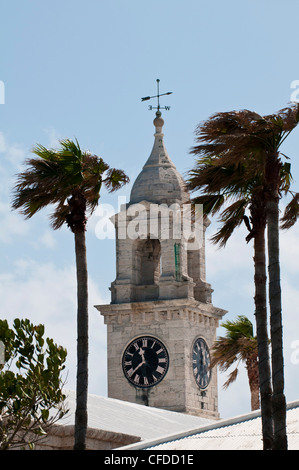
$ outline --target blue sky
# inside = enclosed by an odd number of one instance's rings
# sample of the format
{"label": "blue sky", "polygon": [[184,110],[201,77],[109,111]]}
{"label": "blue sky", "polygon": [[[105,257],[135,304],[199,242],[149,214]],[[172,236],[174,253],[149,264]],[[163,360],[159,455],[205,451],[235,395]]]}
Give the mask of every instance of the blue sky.
{"label": "blue sky", "polygon": [[[292,82],[299,79],[298,54],[298,22],[299,6],[297,0],[255,0],[233,1],[170,0],[145,2],[134,0],[104,2],[97,0],[43,0],[13,0],[1,6],[0,57],[0,81],[5,85],[5,104],[0,104],[0,211],[2,223],[0,227],[0,284],[1,316],[10,320],[18,316],[45,323],[47,334],[69,349],[67,387],[75,388],[76,295],[73,236],[66,228],[55,232],[50,228],[46,210],[27,222],[10,208],[11,190],[17,173],[37,142],[49,147],[57,145],[57,139],[77,137],[81,146],[101,156],[112,166],[124,168],[133,183],[150,153],[153,142],[153,113],[147,109],[148,103],[141,103],[141,97],[155,94],[157,77],[160,81],[161,92],[172,91],[162,102],[172,108],[163,114],[166,147],[171,158],[183,175],[194,163],[188,151],[194,143],[194,131],[197,125],[215,112],[247,108],[262,114],[272,113],[286,106],[291,101]],[[252,246],[245,243],[246,230],[240,229],[222,251],[207,244],[207,279],[214,289],[213,304],[229,311],[226,318],[234,319],[238,314],[246,314],[254,322]],[[115,276],[115,240],[98,240],[95,230],[100,218],[96,213],[90,221],[87,238],[90,281],[90,393],[106,394],[106,328],[93,305],[110,302],[109,286]],[[298,226],[281,236],[281,250],[286,390],[287,400],[298,399],[298,371],[296,343],[299,339],[299,309]],[[245,371],[227,392],[220,388],[226,377],[219,377],[219,404],[221,416],[226,417],[250,411],[250,403]],[[299,164],[299,132],[297,128],[285,143],[282,151],[292,158],[294,189],[298,190]],[[117,197],[103,193],[101,201],[117,208]],[[212,220],[208,236],[217,230],[217,220]],[[119,195],[129,196],[131,184]]]}

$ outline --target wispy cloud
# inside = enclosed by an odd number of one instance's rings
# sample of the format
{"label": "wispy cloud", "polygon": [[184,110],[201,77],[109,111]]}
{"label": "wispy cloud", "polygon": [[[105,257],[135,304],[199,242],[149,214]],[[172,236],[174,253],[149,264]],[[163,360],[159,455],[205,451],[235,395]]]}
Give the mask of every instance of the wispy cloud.
{"label": "wispy cloud", "polygon": [[22,144],[13,142],[8,142],[3,132],[0,132],[0,153],[3,153],[6,161],[10,163],[12,167],[16,170],[20,170],[24,162],[26,155],[26,150]]}
{"label": "wispy cloud", "polygon": [[6,202],[0,202],[0,216],[1,220],[0,229],[0,242],[7,244],[11,244],[16,241],[16,237],[20,238],[25,236],[29,233],[30,229],[29,224],[16,212],[12,212],[10,204]]}
{"label": "wispy cloud", "polygon": [[48,139],[48,143],[45,144],[46,147],[53,148],[57,148],[58,144],[59,146],[59,141],[61,138],[59,135],[58,131],[53,127],[49,127],[44,129],[43,130],[46,135]]}
{"label": "wispy cloud", "polygon": [[4,153],[6,150],[6,143],[5,138],[3,132],[0,132],[0,153]]}
{"label": "wispy cloud", "polygon": [[[11,323],[14,318],[28,318],[34,323],[44,323],[46,328],[46,334],[68,350],[66,373],[68,388],[75,389],[76,367],[76,347],[77,331],[76,318],[77,314],[76,275],[74,266],[68,266],[64,268],[59,267],[52,263],[39,263],[31,259],[21,258],[14,262],[11,273],[0,273],[0,296],[1,300],[0,313],[0,318],[5,318]],[[106,394],[106,328],[100,315],[93,305],[107,303],[107,297],[102,295],[94,281],[89,278],[89,315],[90,353],[89,357],[90,365],[90,391]]]}

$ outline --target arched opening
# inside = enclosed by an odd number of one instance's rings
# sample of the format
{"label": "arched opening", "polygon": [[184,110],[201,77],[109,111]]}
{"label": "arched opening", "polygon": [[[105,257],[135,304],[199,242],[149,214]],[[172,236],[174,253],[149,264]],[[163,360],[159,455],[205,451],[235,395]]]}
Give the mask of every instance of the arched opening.
{"label": "arched opening", "polygon": [[154,300],[159,298],[159,284],[161,265],[161,250],[160,241],[157,239],[152,239],[148,237],[147,239],[139,240],[136,241],[133,247],[134,253],[134,261],[133,278],[135,286],[135,296],[134,294],[135,301],[141,301]]}
{"label": "arched opening", "polygon": [[136,285],[154,285],[158,283],[160,277],[161,265],[161,250],[160,241],[157,239],[153,239],[149,238],[142,240],[138,240],[137,244],[136,255]]}

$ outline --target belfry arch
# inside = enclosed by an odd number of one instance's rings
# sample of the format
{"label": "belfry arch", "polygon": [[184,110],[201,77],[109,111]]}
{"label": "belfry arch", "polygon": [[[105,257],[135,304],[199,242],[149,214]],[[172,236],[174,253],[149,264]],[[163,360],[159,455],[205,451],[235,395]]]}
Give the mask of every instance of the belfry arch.
{"label": "belfry arch", "polygon": [[152,239],[149,237],[146,239],[142,239],[136,240],[133,245],[133,249],[135,254],[135,279],[136,285],[157,285],[159,281],[160,277],[161,269],[160,265],[161,261],[161,245],[159,239]]}

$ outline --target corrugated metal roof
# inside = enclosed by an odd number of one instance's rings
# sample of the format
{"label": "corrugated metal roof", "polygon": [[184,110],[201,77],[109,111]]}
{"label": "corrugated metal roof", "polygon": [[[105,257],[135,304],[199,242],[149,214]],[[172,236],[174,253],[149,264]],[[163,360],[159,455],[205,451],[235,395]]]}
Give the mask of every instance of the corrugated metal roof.
{"label": "corrugated metal roof", "polygon": [[[182,432],[176,435],[174,434],[161,438],[124,447],[121,449],[172,450],[178,450],[182,451],[189,450],[262,450],[262,440],[260,411],[251,413],[227,420],[221,420],[207,426],[203,426],[192,431]],[[287,419],[288,450],[299,450],[299,401],[288,404]]]}
{"label": "corrugated metal roof", "polygon": [[[139,437],[143,440],[154,439],[160,436],[168,435],[176,431],[176,433],[193,429],[214,422],[212,420],[180,413],[141,405],[111,398],[94,395],[88,395],[88,427],[102,430],[127,434]],[[74,424],[75,410],[75,392],[71,391],[65,391],[67,396],[66,405],[70,412],[58,423],[62,425],[67,425]]]}

